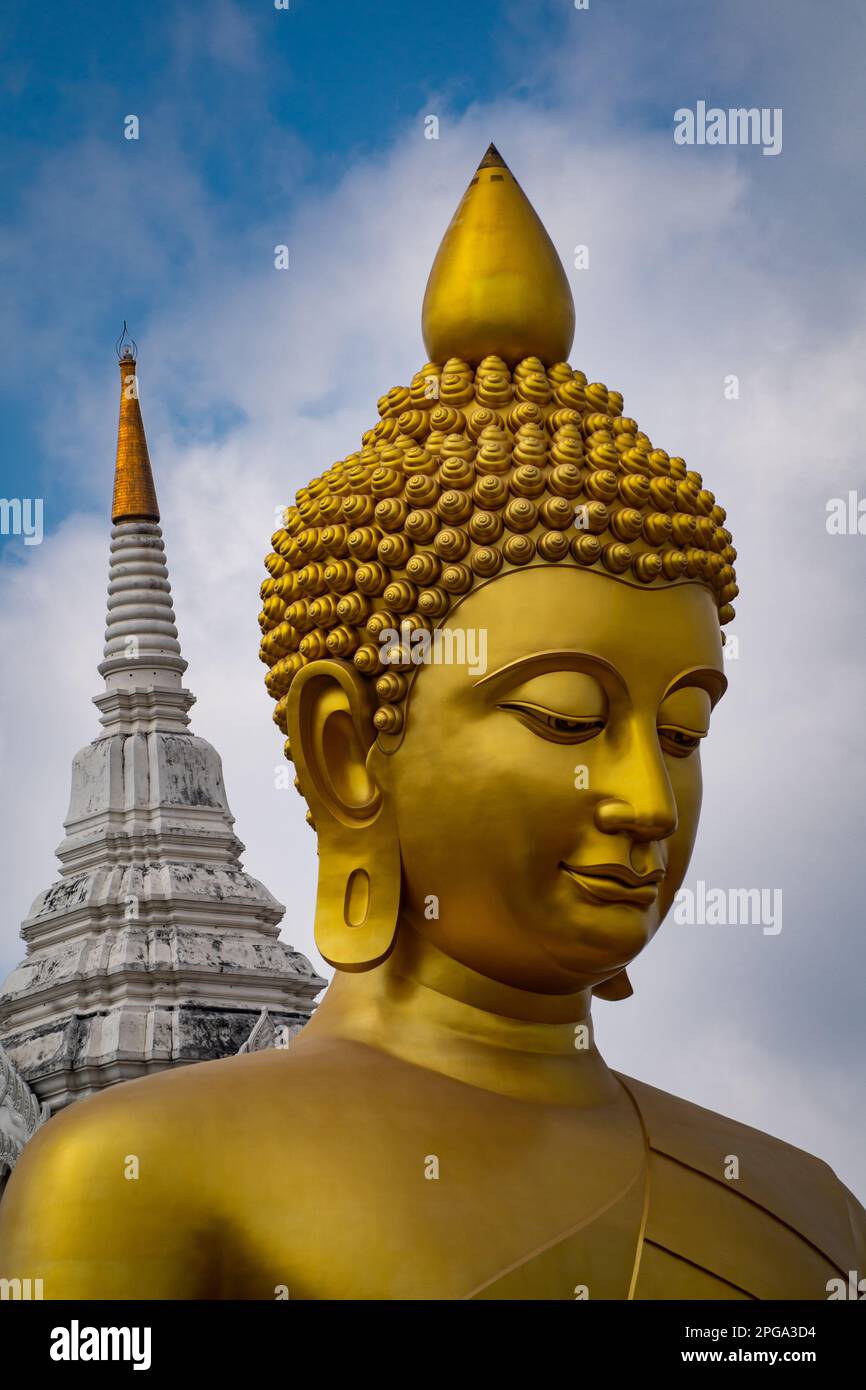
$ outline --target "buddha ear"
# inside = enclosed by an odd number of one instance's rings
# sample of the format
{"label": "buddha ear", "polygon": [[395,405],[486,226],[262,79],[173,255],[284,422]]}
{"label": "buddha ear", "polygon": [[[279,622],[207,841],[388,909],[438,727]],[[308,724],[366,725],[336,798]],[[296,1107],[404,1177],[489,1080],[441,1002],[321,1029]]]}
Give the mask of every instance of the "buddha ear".
{"label": "buddha ear", "polygon": [[633,988],[624,968],[609,979],[594,987],[592,992],[594,996],[610,1001],[617,1001],[630,997],[633,993]]}
{"label": "buddha ear", "polygon": [[315,661],[304,667],[293,679],[287,703],[288,730],[291,750],[302,792],[310,808],[319,841],[319,872],[315,926],[316,942],[324,958],[337,968],[355,971],[371,968],[386,958],[395,940],[401,888],[400,853],[394,818],[383,792],[370,772],[368,754],[376,739],[370,683],[349,663],[336,659]]}

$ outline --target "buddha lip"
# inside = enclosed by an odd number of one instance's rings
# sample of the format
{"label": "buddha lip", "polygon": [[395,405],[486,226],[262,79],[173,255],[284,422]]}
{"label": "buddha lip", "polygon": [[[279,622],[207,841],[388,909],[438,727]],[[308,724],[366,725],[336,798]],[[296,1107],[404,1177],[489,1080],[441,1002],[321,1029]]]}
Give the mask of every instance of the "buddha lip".
{"label": "buddha lip", "polygon": [[593,877],[612,879],[628,887],[640,888],[661,882],[665,876],[662,869],[653,870],[646,874],[639,874],[629,866],[618,864],[573,865],[564,861],[561,867],[589,878]]}
{"label": "buddha lip", "polygon": [[599,864],[586,867],[579,867],[563,862],[561,866],[576,882],[586,896],[598,902],[628,902],[636,905],[649,906],[655,901],[658,892],[657,885],[664,877],[663,870],[654,870],[644,875],[638,874],[628,866],[617,864]]}

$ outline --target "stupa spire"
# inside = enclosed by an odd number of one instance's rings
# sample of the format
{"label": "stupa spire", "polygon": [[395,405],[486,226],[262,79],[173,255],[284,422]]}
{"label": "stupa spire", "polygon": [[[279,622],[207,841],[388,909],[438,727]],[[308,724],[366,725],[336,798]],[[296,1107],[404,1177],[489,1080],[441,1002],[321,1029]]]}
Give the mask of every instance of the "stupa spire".
{"label": "stupa spire", "polygon": [[511,366],[527,356],[537,356],[546,366],[566,359],[572,344],[575,320],[573,298],[560,258],[536,212],[495,146],[490,144],[447,229],[430,272],[422,312],[422,330],[426,349],[435,363],[457,356],[473,366],[487,356],[500,356]]}
{"label": "stupa spire", "polygon": [[158,522],[160,517],[139,400],[137,369],[137,349],[124,321],[123,331],[116,345],[121,375],[121,391],[112,516],[114,522],[141,519]]}
{"label": "stupa spire", "polygon": [[[75,756],[58,879],[39,895],[21,929],[28,955],[0,988],[0,1187],[21,1146],[8,1143],[10,1103],[22,1144],[41,1113],[8,1066],[53,1110],[112,1083],[168,1067],[254,1049],[299,1030],[324,984],[305,957],[277,938],[284,909],[260,882],[244,871],[218,752],[190,729],[189,711],[196,697],[181,683],[187,664],[181,656],[159,516],[135,380],[136,345],[124,346],[125,332],[117,346],[122,384],[104,656],[99,668],[106,687],[95,699],[102,732]],[[2,1098],[9,1084],[15,1087],[11,1102]]]}
{"label": "stupa spire", "polygon": [[[155,488],[139,401],[136,344],[128,337],[126,323],[116,346],[121,371],[121,396],[112,513],[112,532],[104,658],[99,668],[109,691],[123,689],[128,699],[132,691],[151,691],[151,705],[157,690],[180,690],[186,665],[179,646]],[[187,723],[185,713],[195,698],[183,691],[183,724]]]}

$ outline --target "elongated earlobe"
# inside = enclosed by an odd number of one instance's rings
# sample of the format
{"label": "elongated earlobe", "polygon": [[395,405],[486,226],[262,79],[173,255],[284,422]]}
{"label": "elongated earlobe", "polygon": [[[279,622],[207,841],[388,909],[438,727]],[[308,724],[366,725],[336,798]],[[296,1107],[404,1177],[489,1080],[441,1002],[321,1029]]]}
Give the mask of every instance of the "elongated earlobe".
{"label": "elongated earlobe", "polygon": [[356,972],[371,968],[384,961],[394,944],[400,903],[401,877],[399,844],[394,821],[384,796],[368,769],[368,752],[376,737],[370,689],[351,665],[339,660],[322,660],[305,667],[293,681],[288,708],[291,746],[301,787],[311,809],[319,841],[319,870],[315,927],[316,943],[324,958],[337,968]]}

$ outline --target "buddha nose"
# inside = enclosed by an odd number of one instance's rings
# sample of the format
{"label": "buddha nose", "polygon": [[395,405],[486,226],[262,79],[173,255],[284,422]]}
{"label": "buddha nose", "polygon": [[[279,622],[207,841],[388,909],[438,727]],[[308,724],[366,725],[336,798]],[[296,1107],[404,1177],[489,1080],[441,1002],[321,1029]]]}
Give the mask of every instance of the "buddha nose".
{"label": "buddha nose", "polygon": [[603,797],[596,804],[595,819],[598,829],[609,834],[626,834],[637,841],[663,840],[675,832],[678,824],[677,804],[664,759],[658,746],[657,736],[653,729],[653,735],[634,750],[624,771],[627,782],[626,794]]}
{"label": "buddha nose", "polygon": [[639,809],[629,801],[621,798],[609,798],[598,802],[595,813],[595,819],[598,829],[609,834],[625,833],[636,841],[646,842],[665,839],[676,831],[678,820],[675,807],[669,808],[662,807]]}

